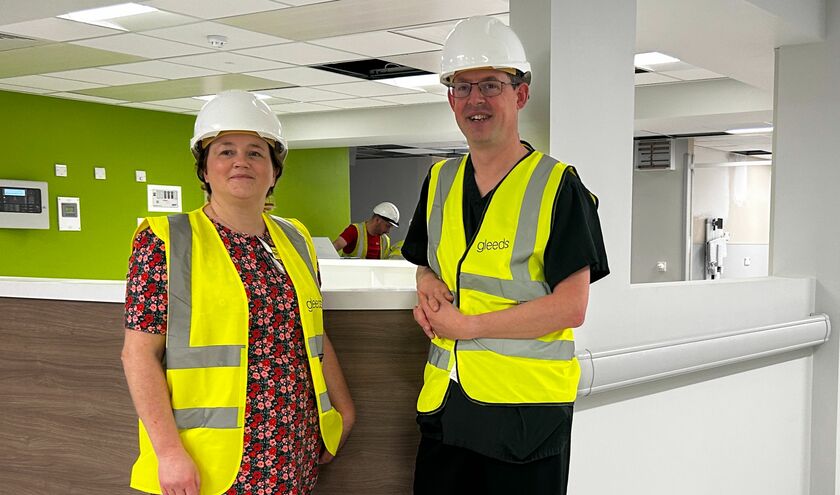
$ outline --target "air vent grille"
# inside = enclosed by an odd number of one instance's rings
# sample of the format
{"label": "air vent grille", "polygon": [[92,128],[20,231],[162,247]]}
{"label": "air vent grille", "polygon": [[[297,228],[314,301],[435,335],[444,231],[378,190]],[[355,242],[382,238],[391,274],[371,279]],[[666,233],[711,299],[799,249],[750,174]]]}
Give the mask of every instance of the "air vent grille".
{"label": "air vent grille", "polygon": [[634,165],[636,170],[675,170],[675,164],[672,151],[673,139],[645,139],[635,141],[635,156]]}

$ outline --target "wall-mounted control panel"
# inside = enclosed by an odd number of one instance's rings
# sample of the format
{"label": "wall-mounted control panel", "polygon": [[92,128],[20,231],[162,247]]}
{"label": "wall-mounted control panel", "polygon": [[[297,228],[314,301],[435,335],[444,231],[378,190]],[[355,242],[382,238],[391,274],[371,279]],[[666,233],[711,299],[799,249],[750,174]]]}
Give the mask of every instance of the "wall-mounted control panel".
{"label": "wall-mounted control panel", "polygon": [[59,231],[81,231],[80,212],[80,205],[79,198],[75,197],[57,197],[58,209],[58,215]]}
{"label": "wall-mounted control panel", "polygon": [[0,179],[0,228],[41,229],[49,229],[48,186],[46,182],[25,181],[6,179]]}

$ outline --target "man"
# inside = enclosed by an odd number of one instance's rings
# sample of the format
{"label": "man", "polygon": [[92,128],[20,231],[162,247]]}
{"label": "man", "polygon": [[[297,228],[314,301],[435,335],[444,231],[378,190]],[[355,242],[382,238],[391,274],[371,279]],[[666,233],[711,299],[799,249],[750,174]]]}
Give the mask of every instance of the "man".
{"label": "man", "polygon": [[449,87],[448,101],[469,146],[470,155],[434,164],[427,177],[402,250],[405,258],[418,265],[416,320],[432,342],[417,406],[421,437],[415,468],[414,494],[565,494],[568,477],[571,423],[580,370],[574,354],[573,329],[583,323],[588,301],[589,284],[609,274],[597,212],[598,199],[583,186],[575,169],[536,151],[518,136],[518,113],[529,100],[530,66],[516,33],[493,17],[475,17],[460,22],[447,39],[443,50],[441,82]]}
{"label": "man", "polygon": [[[366,259],[385,259],[401,255],[391,246],[388,234],[391,228],[399,226],[399,211],[393,203],[383,201],[374,207],[371,218],[366,221],[349,225],[333,242],[335,248],[342,256]],[[365,232],[364,237],[361,232]]]}

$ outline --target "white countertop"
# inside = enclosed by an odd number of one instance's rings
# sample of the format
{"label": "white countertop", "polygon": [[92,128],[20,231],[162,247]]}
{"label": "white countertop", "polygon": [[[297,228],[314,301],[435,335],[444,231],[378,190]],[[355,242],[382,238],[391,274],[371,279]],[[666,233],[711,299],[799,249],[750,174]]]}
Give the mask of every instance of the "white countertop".
{"label": "white countertop", "polygon": [[[341,259],[337,260],[319,260],[325,309],[332,310],[381,310],[410,309],[416,304],[415,281],[415,266],[405,260],[371,260]],[[0,277],[0,297],[47,299],[123,303],[125,295],[125,280],[99,280],[11,277]]]}

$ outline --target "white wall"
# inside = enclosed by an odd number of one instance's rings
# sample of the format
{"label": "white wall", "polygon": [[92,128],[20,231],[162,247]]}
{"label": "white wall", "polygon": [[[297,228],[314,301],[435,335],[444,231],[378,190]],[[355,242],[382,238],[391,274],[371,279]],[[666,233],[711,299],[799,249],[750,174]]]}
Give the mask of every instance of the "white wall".
{"label": "white wall", "polygon": [[[773,195],[774,209],[771,246],[771,269],[773,274],[784,276],[813,276],[817,277],[816,310],[827,313],[835,322],[840,321],[840,257],[836,251],[840,241],[840,222],[835,218],[840,210],[840,171],[834,146],[840,133],[840,33],[840,0],[826,0],[827,14],[827,37],[825,42],[806,45],[780,47],[777,53]],[[840,476],[838,448],[838,354],[839,339],[836,331],[829,341],[814,354],[814,383],[812,413],[811,494],[834,494],[840,492]]]}
{"label": "white wall", "polygon": [[[673,151],[676,155],[675,170],[634,170],[633,175],[632,204],[632,236],[631,283],[667,282],[684,280],[686,239],[685,233],[686,203],[686,183],[688,140],[676,140]],[[658,272],[657,263],[661,261],[666,262],[667,272]]]}
{"label": "white wall", "polygon": [[811,357],[806,352],[724,368],[579,399],[574,418],[569,493],[580,495],[624,494],[633,495],[804,495],[808,495]]}
{"label": "white wall", "polygon": [[[614,348],[756,325],[758,321],[806,317],[814,308],[809,288],[783,285],[798,282],[775,279],[630,285],[631,207],[631,151],[633,127],[633,99],[632,60],[635,43],[635,2],[553,0],[551,14],[551,154],[579,166],[588,187],[601,198],[600,213],[613,275],[592,286],[587,322],[577,333],[579,348]],[[683,386],[680,381],[664,381],[655,392],[648,387],[633,387],[617,394],[581,401],[574,429],[571,494],[642,493],[647,495],[697,493],[794,495],[807,493],[808,459],[809,367],[806,356],[790,363],[761,361],[753,373],[736,369],[724,370],[718,379],[699,374],[700,381]],[[517,15],[512,1],[511,16]]]}

